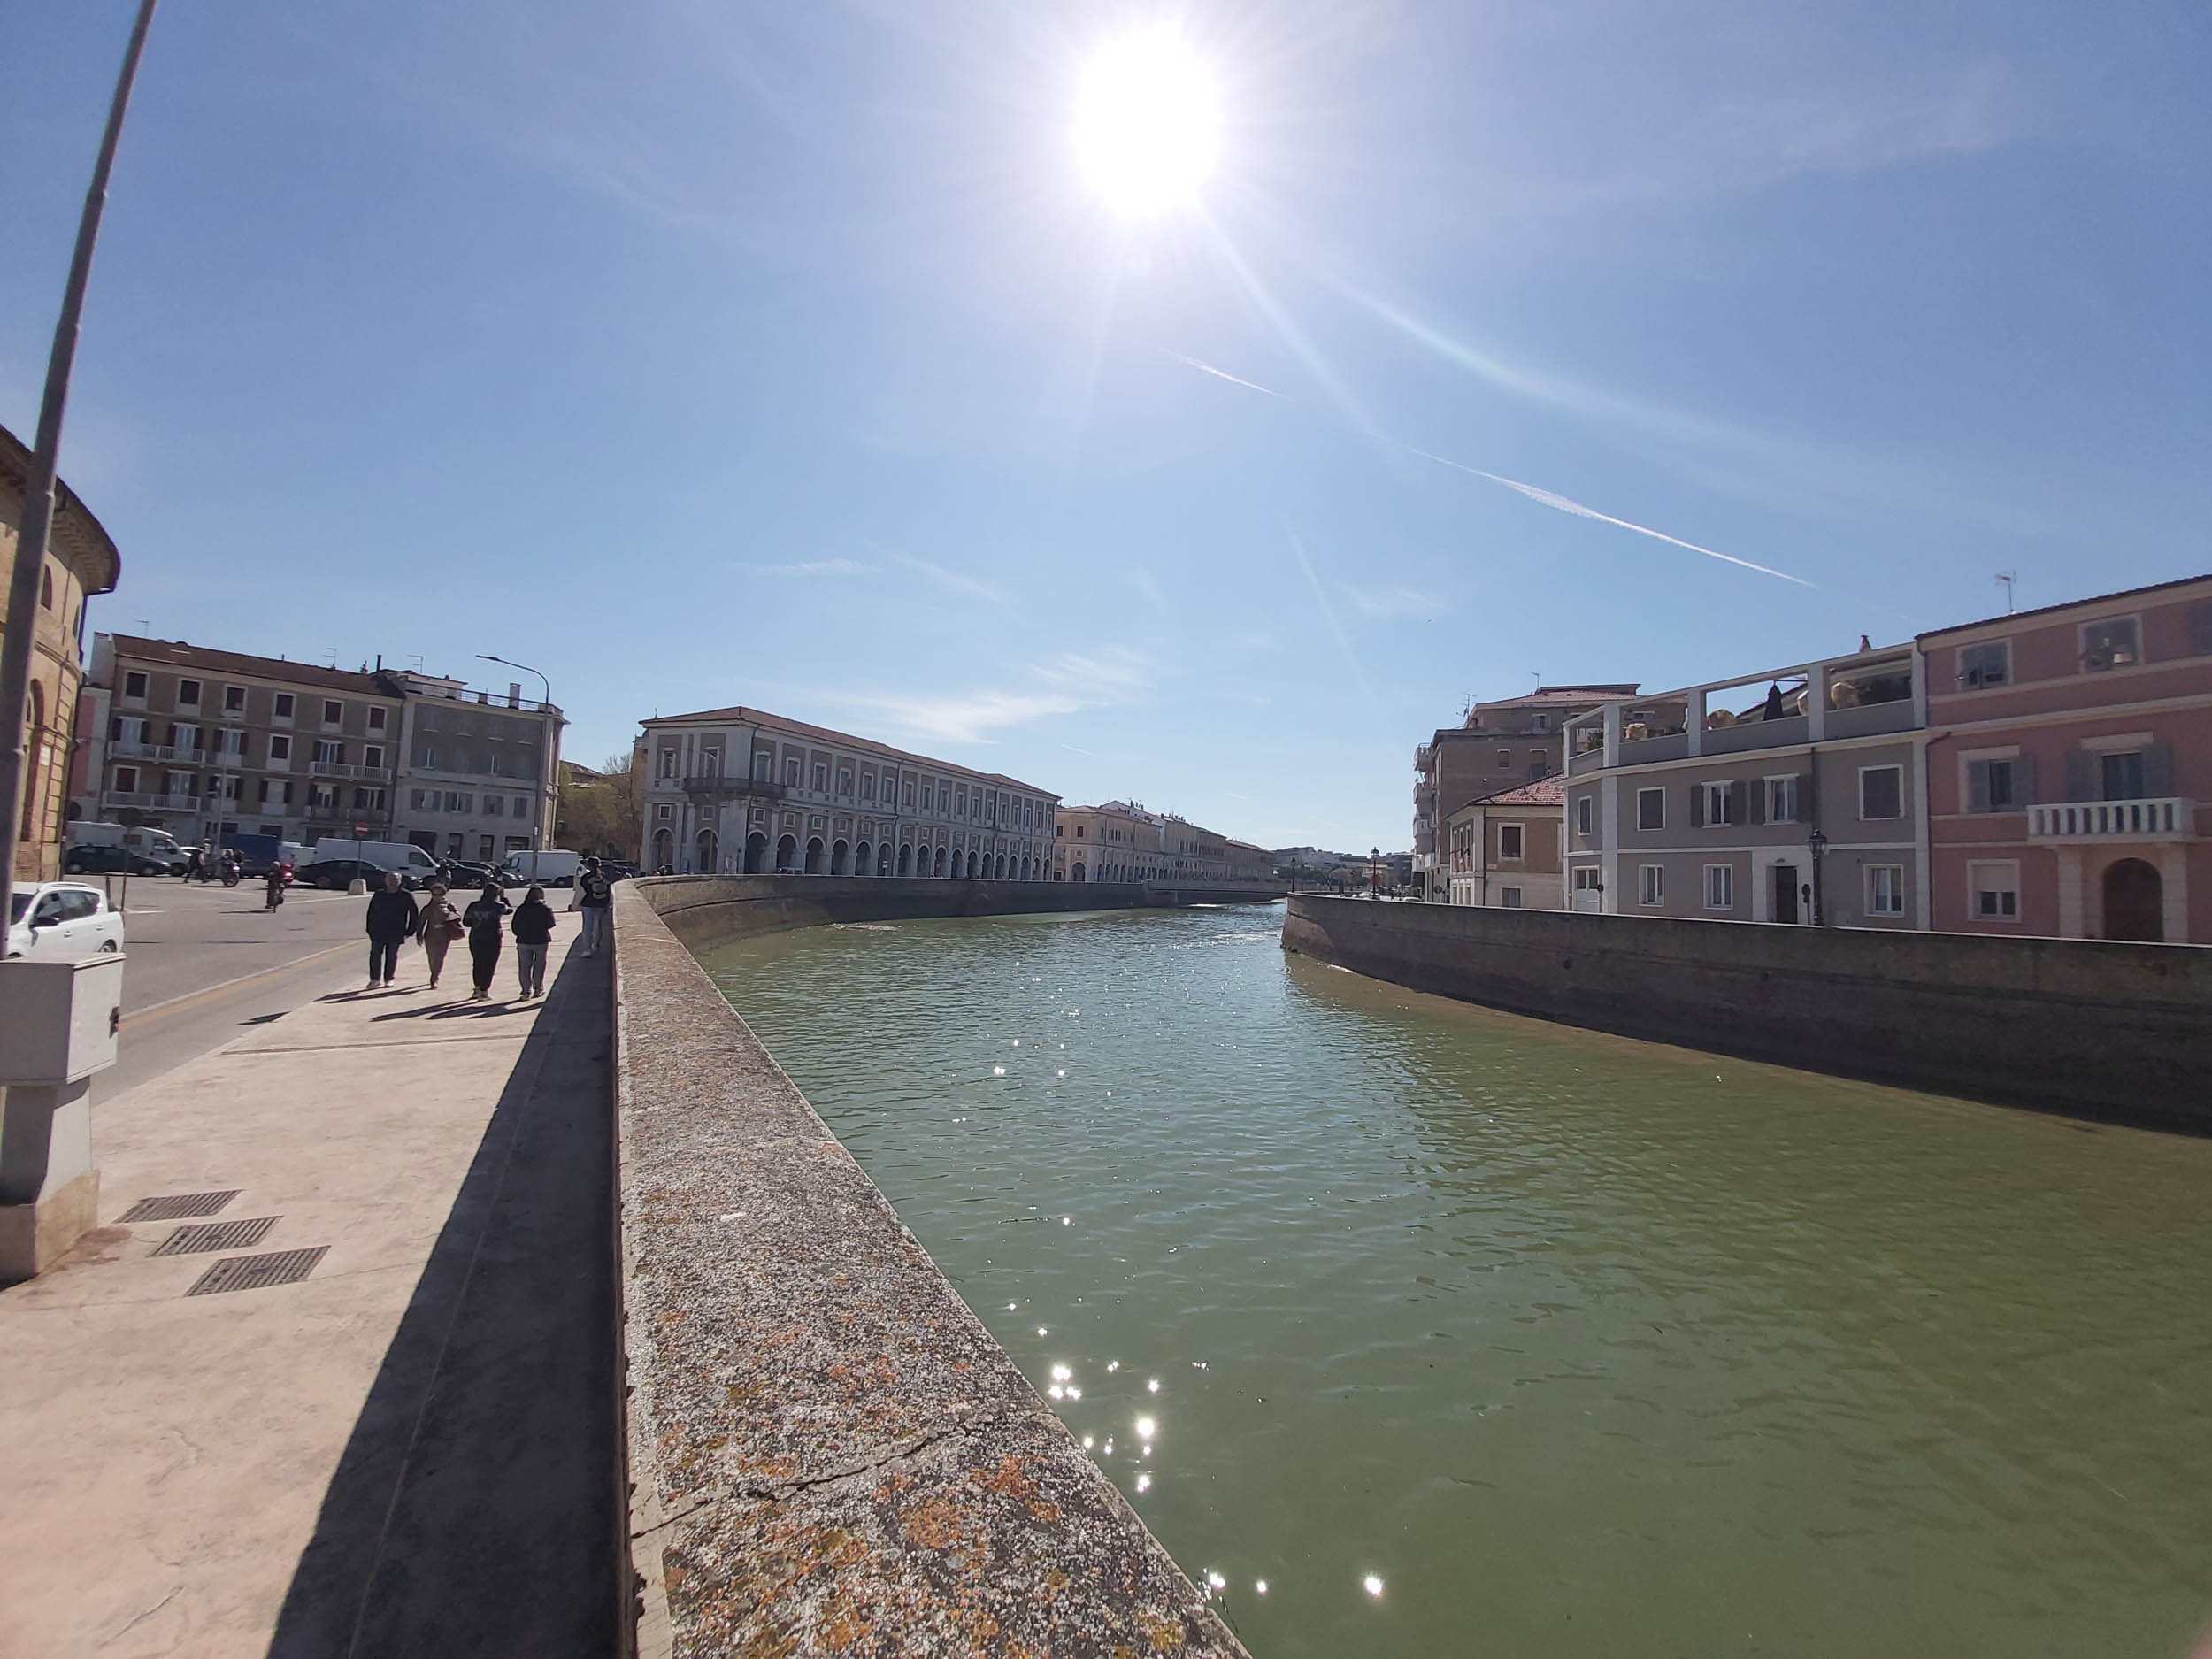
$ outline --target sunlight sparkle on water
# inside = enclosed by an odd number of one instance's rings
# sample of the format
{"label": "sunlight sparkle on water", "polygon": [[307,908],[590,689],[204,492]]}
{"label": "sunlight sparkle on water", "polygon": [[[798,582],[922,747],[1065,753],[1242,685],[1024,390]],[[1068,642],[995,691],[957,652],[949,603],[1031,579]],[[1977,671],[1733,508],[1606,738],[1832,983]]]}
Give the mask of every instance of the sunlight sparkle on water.
{"label": "sunlight sparkle on water", "polygon": [[1363,1580],[1363,1589],[1372,1597],[1379,1597],[1383,1593],[1385,1586],[1383,1579],[1379,1576],[1370,1573]]}

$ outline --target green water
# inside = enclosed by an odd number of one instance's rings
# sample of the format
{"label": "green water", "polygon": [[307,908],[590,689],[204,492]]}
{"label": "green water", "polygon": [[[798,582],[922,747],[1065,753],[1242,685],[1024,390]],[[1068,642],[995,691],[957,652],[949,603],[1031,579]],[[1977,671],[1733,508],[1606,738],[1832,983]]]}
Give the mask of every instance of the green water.
{"label": "green water", "polygon": [[2212,1143],[2082,1125],[1593,1035],[1428,998],[1282,955],[1279,907],[838,926],[736,944],[706,958],[720,984],[975,1309],[1194,1578],[1219,1575],[1216,1601],[1261,1659],[1304,1655],[2162,1656],[2187,1655],[2212,1610]]}

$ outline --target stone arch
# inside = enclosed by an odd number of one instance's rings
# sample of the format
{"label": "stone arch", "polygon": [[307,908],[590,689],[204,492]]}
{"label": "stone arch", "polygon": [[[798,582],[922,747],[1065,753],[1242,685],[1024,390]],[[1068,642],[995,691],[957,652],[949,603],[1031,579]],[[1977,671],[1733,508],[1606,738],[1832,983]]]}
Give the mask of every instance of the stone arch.
{"label": "stone arch", "polygon": [[823,873],[825,851],[823,842],[819,836],[810,837],[806,845],[803,867],[803,874],[817,875]]}
{"label": "stone arch", "polygon": [[715,830],[703,826],[697,833],[695,839],[695,869],[702,873],[714,873],[717,867],[718,840]]}
{"label": "stone arch", "polygon": [[665,866],[672,865],[674,856],[673,833],[664,826],[654,832],[652,865],[656,872]]}
{"label": "stone arch", "polygon": [[28,718],[22,784],[21,841],[35,843],[42,838],[43,802],[49,787],[50,739],[47,732],[43,687],[35,679],[29,687]]}
{"label": "stone arch", "polygon": [[1008,860],[1005,855],[1000,854],[995,860],[995,879],[1002,880],[1008,877]]}
{"label": "stone arch", "polygon": [[870,841],[861,840],[855,847],[852,872],[857,875],[866,876],[875,874],[873,860],[873,845]]}
{"label": "stone arch", "polygon": [[757,830],[749,834],[746,843],[743,872],[749,874],[761,874],[765,868],[768,856],[768,841],[764,833]]}
{"label": "stone arch", "polygon": [[935,849],[934,857],[933,872],[936,877],[942,878],[947,874],[947,849],[941,845]]}
{"label": "stone arch", "polygon": [[1086,864],[1079,859],[1073,864],[1071,879],[1073,882],[1081,883],[1087,880]]}
{"label": "stone arch", "polygon": [[2110,940],[2139,942],[2162,942],[2163,939],[2163,879],[2155,866],[2139,858],[2125,857],[2116,860],[2104,871],[2102,880],[2104,937]]}
{"label": "stone arch", "polygon": [[852,873],[851,856],[849,844],[841,836],[833,841],[830,852],[828,872],[833,875],[845,876]]}
{"label": "stone arch", "polygon": [[893,846],[887,840],[879,843],[875,872],[879,877],[888,878],[894,874],[895,868]]}
{"label": "stone arch", "polygon": [[911,876],[913,869],[913,849],[911,844],[902,842],[898,848],[896,874],[902,878]]}
{"label": "stone arch", "polygon": [[793,872],[798,868],[798,846],[795,836],[787,833],[781,836],[777,844],[774,868],[779,872]]}

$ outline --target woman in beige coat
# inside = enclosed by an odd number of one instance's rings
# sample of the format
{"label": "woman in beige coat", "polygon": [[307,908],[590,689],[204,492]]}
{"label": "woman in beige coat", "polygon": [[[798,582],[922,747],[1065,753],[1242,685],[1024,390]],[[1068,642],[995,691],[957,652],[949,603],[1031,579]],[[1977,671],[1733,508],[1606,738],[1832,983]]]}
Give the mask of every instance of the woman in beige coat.
{"label": "woman in beige coat", "polygon": [[431,988],[436,988],[449,946],[465,931],[460,915],[448,897],[449,889],[443,882],[432,883],[429,899],[423,908],[419,926],[419,934],[425,949]]}

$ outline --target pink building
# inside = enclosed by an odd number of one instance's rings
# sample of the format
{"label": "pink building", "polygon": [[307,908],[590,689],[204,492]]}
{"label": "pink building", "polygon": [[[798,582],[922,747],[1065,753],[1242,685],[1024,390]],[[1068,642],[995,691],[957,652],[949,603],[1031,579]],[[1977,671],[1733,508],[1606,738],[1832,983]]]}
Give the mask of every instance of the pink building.
{"label": "pink building", "polygon": [[2212,942],[2212,849],[2199,839],[2199,799],[2212,800],[2212,576],[2204,576],[1920,634],[1928,695],[1926,766],[1932,925],[1938,930],[2170,942]]}

